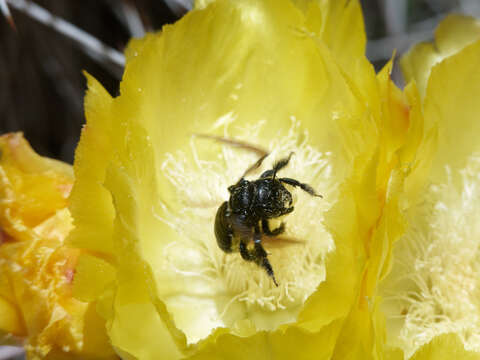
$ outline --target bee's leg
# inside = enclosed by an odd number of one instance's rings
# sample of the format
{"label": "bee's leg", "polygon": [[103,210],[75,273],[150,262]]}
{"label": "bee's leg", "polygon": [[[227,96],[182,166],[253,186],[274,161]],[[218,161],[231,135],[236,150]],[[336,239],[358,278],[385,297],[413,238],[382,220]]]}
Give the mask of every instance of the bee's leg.
{"label": "bee's leg", "polygon": [[256,256],[255,262],[266,270],[267,274],[271,277],[275,285],[278,287],[278,284],[275,278],[274,274],[273,269],[267,257],[267,254],[261,243],[261,234],[259,225],[257,224],[255,227],[254,239],[255,253],[255,258]]}
{"label": "bee's leg", "polygon": [[276,173],[283,168],[288,165],[289,162],[291,158],[294,153],[292,152],[291,152],[288,157],[282,159],[276,162],[271,170],[268,170],[263,173],[262,172],[261,178],[267,178],[271,177],[275,180]]}
{"label": "bee's leg", "polygon": [[310,194],[310,195],[323,198],[323,196],[319,194],[317,194],[313,188],[309,185],[304,183],[300,183],[300,182],[294,179],[288,178],[279,178],[278,180],[282,182],[295,187],[299,187],[303,190]]}
{"label": "bee's leg", "polygon": [[294,211],[294,206],[290,206],[292,207],[282,209],[280,212],[280,216],[282,216],[290,213]]}
{"label": "bee's leg", "polygon": [[264,219],[262,221],[262,229],[264,234],[268,236],[276,236],[282,234],[285,230],[285,223],[282,222],[278,228],[271,230],[269,226],[268,220]]}
{"label": "bee's leg", "polygon": [[258,225],[255,226],[254,245],[254,249],[248,249],[247,244],[245,239],[241,239],[239,246],[239,250],[242,257],[245,261],[252,261],[266,270],[267,274],[271,277],[275,285],[278,286],[278,284],[276,281],[272,267],[267,257],[267,253],[266,252],[261,244],[261,236],[260,229]]}
{"label": "bee's leg", "polygon": [[243,239],[241,239],[239,245],[239,250],[242,257],[245,261],[255,261],[255,254],[253,248],[252,250],[248,250],[246,241]]}

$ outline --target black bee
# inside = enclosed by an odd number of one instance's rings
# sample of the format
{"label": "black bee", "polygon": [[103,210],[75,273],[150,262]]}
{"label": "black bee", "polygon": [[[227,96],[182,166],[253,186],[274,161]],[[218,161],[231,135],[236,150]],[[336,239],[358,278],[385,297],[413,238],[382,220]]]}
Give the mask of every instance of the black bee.
{"label": "black bee", "polygon": [[[245,261],[251,261],[264,268],[277,287],[278,285],[266,252],[262,245],[262,235],[273,237],[281,234],[286,230],[283,221],[277,229],[270,229],[269,220],[291,213],[294,209],[291,193],[283,186],[286,184],[300,188],[313,196],[322,197],[310,186],[291,178],[277,178],[277,172],[288,165],[293,153],[275,163],[273,168],[262,173],[259,179],[252,181],[245,180],[245,176],[260,166],[263,161],[268,155],[265,151],[263,155],[252,167],[248,168],[239,181],[228,188],[231,197],[221,205],[216,214],[214,230],[218,246],[227,254],[238,250]],[[262,150],[243,143],[207,135],[206,137],[212,138],[261,153]],[[248,246],[253,241],[253,246]]]}

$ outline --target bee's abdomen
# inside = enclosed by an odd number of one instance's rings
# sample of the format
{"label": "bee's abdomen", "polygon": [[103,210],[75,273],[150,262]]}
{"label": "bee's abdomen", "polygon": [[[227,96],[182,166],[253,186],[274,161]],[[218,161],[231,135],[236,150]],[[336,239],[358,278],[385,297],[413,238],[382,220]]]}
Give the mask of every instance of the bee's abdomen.
{"label": "bee's abdomen", "polygon": [[229,253],[233,251],[232,246],[233,231],[227,215],[228,203],[224,202],[217,211],[215,221],[214,230],[218,246],[225,252]]}

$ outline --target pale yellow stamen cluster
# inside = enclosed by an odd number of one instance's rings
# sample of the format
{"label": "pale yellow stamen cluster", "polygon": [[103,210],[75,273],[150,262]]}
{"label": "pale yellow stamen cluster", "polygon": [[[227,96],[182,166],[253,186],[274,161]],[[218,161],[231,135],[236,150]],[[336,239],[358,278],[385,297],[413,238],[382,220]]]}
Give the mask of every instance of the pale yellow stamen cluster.
{"label": "pale yellow stamen cluster", "polygon": [[[233,147],[227,144],[218,145],[212,140],[191,137],[191,154],[181,153],[167,154],[162,171],[176,189],[180,210],[170,213],[169,217],[163,220],[179,234],[178,240],[172,243],[165,249],[166,267],[172,268],[177,275],[201,279],[205,285],[223,296],[224,300],[217,310],[219,318],[223,321],[232,316],[229,312],[233,304],[243,304],[251,312],[260,311],[268,317],[268,313],[287,311],[289,315],[281,316],[280,323],[294,321],[299,308],[308,297],[325,278],[325,256],[334,249],[333,239],[322,226],[323,214],[332,204],[336,191],[329,163],[329,153],[321,153],[309,145],[307,133],[300,133],[298,122],[292,119],[293,124],[288,134],[267,140],[261,140],[258,135],[263,123],[253,128],[232,130],[232,134],[225,132],[225,138],[240,140],[267,149],[270,153],[261,168],[246,179],[253,180],[258,178],[263,171],[270,169],[275,161],[294,151],[290,164],[280,172],[278,176],[294,178],[311,185],[324,199],[313,197],[299,189],[287,186],[293,195],[295,210],[285,218],[272,222],[270,227],[275,228],[283,220],[286,224],[286,232],[282,237],[288,240],[272,239],[264,243],[279,286],[275,286],[264,270],[255,264],[244,261],[238,253],[226,254],[218,247],[214,233],[214,221],[217,208],[230,197],[227,188],[237,182],[244,171],[258,159],[258,155],[247,150]],[[248,315],[234,315],[236,322],[243,317],[252,320],[257,329],[269,329],[280,324],[267,321],[257,321]],[[203,159],[200,149],[209,142],[209,146],[219,148],[217,158]]]}
{"label": "pale yellow stamen cluster", "polygon": [[447,167],[448,183],[431,185],[422,197],[424,201],[418,205],[418,209],[409,220],[410,228],[407,233],[399,242],[394,254],[396,263],[393,269],[391,278],[386,280],[392,284],[386,293],[386,307],[389,308],[388,314],[394,321],[400,321],[393,337],[398,337],[394,341],[404,349],[407,357],[422,345],[430,341],[434,336],[444,333],[454,332],[461,336],[467,350],[480,351],[480,157],[472,157],[463,171],[454,174]]}

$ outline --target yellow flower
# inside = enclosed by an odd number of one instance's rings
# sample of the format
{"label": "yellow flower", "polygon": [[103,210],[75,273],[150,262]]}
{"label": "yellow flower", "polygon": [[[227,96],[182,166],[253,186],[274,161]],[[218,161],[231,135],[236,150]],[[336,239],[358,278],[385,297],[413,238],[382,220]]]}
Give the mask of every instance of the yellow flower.
{"label": "yellow flower", "polygon": [[72,222],[70,214],[66,207],[68,198],[73,182],[73,172],[69,165],[54,160],[41,157],[34,152],[20,133],[4,135],[0,137],[0,314],[0,333],[3,342],[21,343],[25,339],[25,346],[29,359],[47,358],[59,359],[62,354],[69,354],[71,359],[78,355],[84,359],[95,353],[95,358],[104,355],[113,355],[101,328],[102,320],[96,313],[92,304],[81,302],[72,297],[72,283],[76,264],[80,250],[64,247],[64,240],[72,228]]}
{"label": "yellow flower", "polygon": [[[75,246],[91,252],[80,257],[74,282],[74,294],[83,301],[98,302],[97,310],[107,320],[107,331],[114,348],[123,358],[152,359],[263,359],[382,358],[384,331],[376,286],[390,269],[392,244],[404,231],[398,202],[410,168],[422,165],[415,154],[423,134],[419,96],[414,84],[403,93],[389,80],[390,64],[377,76],[365,56],[365,38],[360,6],[357,1],[223,0],[198,2],[197,7],[177,23],[143,39],[132,41],[127,51],[127,63],[119,97],[113,98],[89,75],[85,104],[87,121],[76,154],[74,169],[76,177],[70,205],[75,227],[68,240]],[[297,240],[292,244],[265,244],[279,284],[277,288],[262,269],[241,259],[239,254],[225,254],[218,248],[212,228],[217,209],[228,197],[228,189],[257,158],[249,152],[192,136],[196,133],[217,135],[242,140],[269,150],[265,166],[293,151],[295,155],[283,174],[310,184],[325,197],[321,200],[292,189],[297,199],[295,211],[286,218],[287,235]],[[409,186],[415,189],[419,180],[412,174]]]}
{"label": "yellow flower", "polygon": [[73,184],[73,173],[71,167],[58,161],[41,157],[34,152],[20,133],[12,133],[0,137],[1,154],[0,161],[0,180],[2,184],[0,188],[0,225],[5,233],[16,241],[30,240],[32,229],[54,215],[56,211],[65,208],[67,204],[67,200]]}
{"label": "yellow flower", "polygon": [[381,285],[381,292],[385,299],[383,310],[387,317],[387,343],[392,349],[392,358],[433,359],[480,359],[480,230],[478,219],[480,215],[480,144],[478,140],[480,105],[478,101],[480,93],[480,23],[472,18],[452,16],[442,22],[436,32],[435,43],[418,45],[411,50],[402,61],[407,80],[419,84],[423,97],[422,107],[425,120],[426,136],[431,140],[422,144],[421,153],[432,154],[431,162],[413,171],[423,172],[424,183],[414,195],[407,193],[406,217],[409,224],[406,233],[398,242],[394,254],[395,261],[391,273]]}

